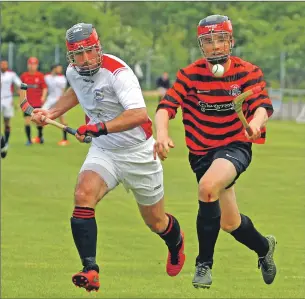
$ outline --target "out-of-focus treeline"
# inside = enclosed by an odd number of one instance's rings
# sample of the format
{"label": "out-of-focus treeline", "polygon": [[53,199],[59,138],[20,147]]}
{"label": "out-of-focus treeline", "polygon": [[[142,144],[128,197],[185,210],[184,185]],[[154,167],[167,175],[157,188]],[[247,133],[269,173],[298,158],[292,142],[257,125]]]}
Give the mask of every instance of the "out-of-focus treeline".
{"label": "out-of-focus treeline", "polygon": [[179,68],[183,67],[201,55],[197,45],[196,34],[196,28],[199,20],[211,14],[223,14],[229,16],[234,26],[235,46],[234,53],[260,66],[265,73],[267,81],[275,88],[280,86],[280,78],[284,68],[286,78],[285,82],[286,88],[305,88],[305,73],[303,69],[305,62],[305,3],[298,2],[167,2],[17,2],[3,2],[1,6],[1,49],[2,57],[7,59],[10,41],[15,45],[14,52],[16,57],[14,67],[18,71],[24,71],[26,67],[26,58],[30,56],[36,56],[42,61],[41,68],[46,72],[54,61],[54,49],[57,45],[61,64],[65,64],[65,35],[66,29],[79,22],[93,23],[97,29],[105,52],[114,54],[119,56],[133,67],[137,62],[141,65],[144,75],[149,71],[152,80],[164,71],[168,71],[173,77]]}

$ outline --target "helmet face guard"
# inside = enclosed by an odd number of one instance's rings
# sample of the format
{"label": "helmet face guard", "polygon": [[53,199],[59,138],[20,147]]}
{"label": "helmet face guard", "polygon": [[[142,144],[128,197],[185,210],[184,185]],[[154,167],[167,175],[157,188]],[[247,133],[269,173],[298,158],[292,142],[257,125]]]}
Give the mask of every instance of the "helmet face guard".
{"label": "helmet face guard", "polygon": [[80,23],[75,25],[67,31],[66,35],[67,57],[68,62],[73,65],[73,66],[80,75],[85,76],[91,76],[98,72],[101,66],[102,58],[102,48],[100,44],[99,38],[95,30],[91,24]]}
{"label": "helmet face guard", "polygon": [[203,55],[209,63],[213,64],[222,64],[226,62],[231,54],[234,45],[233,36],[233,31],[231,21],[225,16],[216,15],[212,15],[200,21],[197,29],[197,33],[198,43],[201,51]]}

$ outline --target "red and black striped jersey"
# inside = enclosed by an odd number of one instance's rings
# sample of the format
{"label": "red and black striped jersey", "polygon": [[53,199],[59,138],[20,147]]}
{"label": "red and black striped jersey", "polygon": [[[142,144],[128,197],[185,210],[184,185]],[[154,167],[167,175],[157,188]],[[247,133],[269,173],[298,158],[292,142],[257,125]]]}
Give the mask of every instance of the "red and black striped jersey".
{"label": "red and black striped jersey", "polygon": [[[245,136],[243,126],[234,109],[233,99],[241,93],[259,85],[264,88],[266,86],[261,69],[249,62],[245,61],[238,57],[231,56],[231,64],[229,70],[220,78],[214,77],[209,69],[205,59],[200,59],[185,68],[178,71],[176,80],[173,85],[167,92],[165,96],[160,102],[157,109],[166,109],[171,119],[175,117],[178,107],[181,107],[182,111],[186,143],[189,149],[193,154],[204,155],[211,149],[226,145],[235,141],[250,142]],[[264,107],[267,111],[269,118],[273,112],[273,108],[266,89],[264,89],[259,93],[247,98],[243,105],[243,111],[248,121],[252,120],[255,110],[259,107]],[[254,143],[265,143],[266,129],[263,128],[261,137]]]}

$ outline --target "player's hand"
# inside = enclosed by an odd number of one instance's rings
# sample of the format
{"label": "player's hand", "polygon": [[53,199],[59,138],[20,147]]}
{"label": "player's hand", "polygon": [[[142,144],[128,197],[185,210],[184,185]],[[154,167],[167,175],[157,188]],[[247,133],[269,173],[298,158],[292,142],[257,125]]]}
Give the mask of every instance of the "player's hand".
{"label": "player's hand", "polygon": [[94,137],[98,137],[102,135],[107,135],[108,133],[106,126],[102,121],[101,123],[93,124],[89,124],[80,126],[77,130],[77,136],[75,135],[77,139],[81,141],[78,137],[79,136],[82,139],[87,135]]}
{"label": "player's hand", "polygon": [[253,120],[249,122],[249,126],[252,131],[253,132],[251,136],[249,135],[247,131],[245,131],[245,136],[250,140],[254,141],[260,138],[261,136],[261,126],[255,119],[251,119]]}
{"label": "player's hand", "polygon": [[169,153],[170,148],[174,148],[175,147],[174,143],[170,137],[166,136],[158,136],[156,141],[154,145],[153,152],[154,160],[156,160],[157,156],[163,161],[167,158],[167,154]]}
{"label": "player's hand", "polygon": [[48,124],[43,120],[46,118],[54,119],[52,113],[48,110],[47,110],[40,108],[35,108],[33,111],[33,115],[31,117],[31,121],[32,121],[38,125],[40,126],[44,126]]}

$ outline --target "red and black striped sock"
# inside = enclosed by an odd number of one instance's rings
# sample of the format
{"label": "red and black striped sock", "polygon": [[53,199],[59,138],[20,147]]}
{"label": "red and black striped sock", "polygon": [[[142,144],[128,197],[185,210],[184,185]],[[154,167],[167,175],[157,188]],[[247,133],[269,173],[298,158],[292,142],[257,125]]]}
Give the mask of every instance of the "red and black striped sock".
{"label": "red and black striped sock", "polygon": [[97,233],[97,227],[95,217],[95,211],[93,208],[85,207],[80,207],[76,206],[74,209],[73,214],[71,218],[71,228],[73,236],[74,241],[79,253],[83,266],[87,269],[94,269],[98,271],[98,268],[96,264],[96,255]]}
{"label": "red and black striped sock", "polygon": [[169,221],[168,225],[166,229],[163,233],[159,233],[159,235],[165,242],[169,249],[175,249],[180,246],[181,242],[181,232],[179,223],[177,219],[173,216],[169,214],[165,214],[168,216],[169,220]]}

